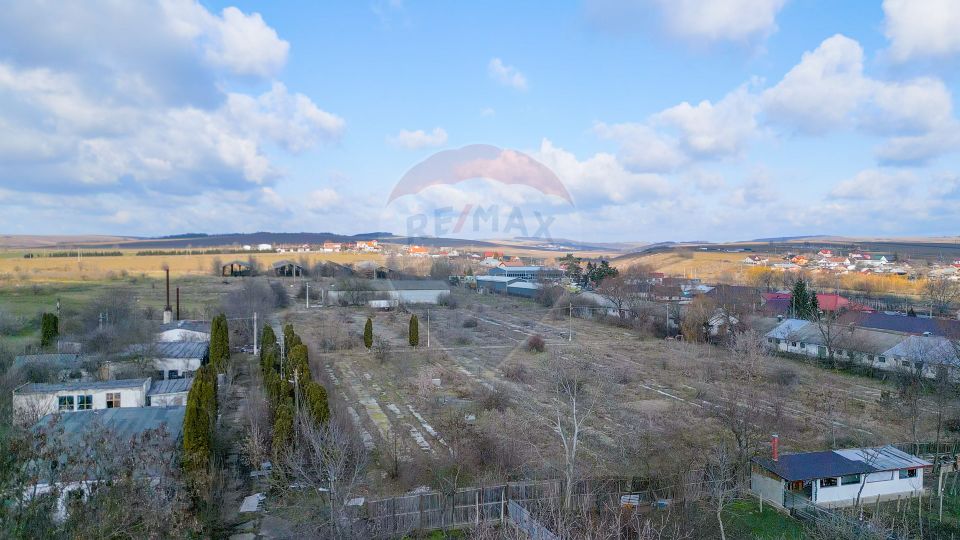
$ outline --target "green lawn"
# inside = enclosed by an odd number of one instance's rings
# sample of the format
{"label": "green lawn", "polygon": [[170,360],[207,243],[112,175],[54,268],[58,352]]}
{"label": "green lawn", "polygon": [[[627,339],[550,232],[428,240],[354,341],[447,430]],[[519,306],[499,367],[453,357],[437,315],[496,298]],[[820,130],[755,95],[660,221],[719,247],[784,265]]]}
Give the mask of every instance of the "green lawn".
{"label": "green lawn", "polygon": [[768,505],[764,505],[762,514],[760,511],[759,502],[751,498],[732,502],[725,510],[725,524],[728,538],[774,540],[802,540],[804,537],[801,523],[787,515],[776,510]]}

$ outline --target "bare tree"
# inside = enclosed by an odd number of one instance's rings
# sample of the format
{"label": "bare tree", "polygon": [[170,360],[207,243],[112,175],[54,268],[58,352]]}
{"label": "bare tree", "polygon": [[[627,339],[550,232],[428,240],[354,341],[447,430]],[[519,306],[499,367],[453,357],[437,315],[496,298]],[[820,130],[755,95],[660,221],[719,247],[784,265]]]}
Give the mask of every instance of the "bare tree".
{"label": "bare tree", "polygon": [[636,294],[636,287],[628,282],[627,276],[617,275],[605,278],[596,289],[596,293],[611,303],[616,310],[618,316],[621,320],[626,319],[630,315],[629,311],[630,301]]}
{"label": "bare tree", "polygon": [[[305,408],[300,408],[295,415],[295,440],[284,454],[281,465],[286,476],[293,480],[292,489],[289,480],[281,478],[280,489],[291,513],[290,518],[324,538],[346,538],[363,537],[363,533],[353,529],[349,511],[351,499],[356,496],[362,483],[368,457],[361,441],[356,435],[345,416],[336,411],[325,424],[317,422]],[[316,505],[314,496],[318,493],[323,494],[325,512]]]}
{"label": "bare tree", "polygon": [[960,281],[954,281],[945,276],[929,277],[923,286],[922,293],[924,301],[928,303],[935,314],[940,315],[949,312],[950,308],[960,297]]}
{"label": "bare tree", "polygon": [[704,471],[704,478],[709,501],[713,509],[719,528],[721,540],[727,539],[723,520],[723,509],[732,501],[737,492],[737,486],[735,472],[735,459],[727,444],[714,445]]}
{"label": "bare tree", "polygon": [[589,371],[586,364],[581,361],[570,360],[557,353],[553,358],[552,387],[552,397],[554,408],[554,418],[552,428],[560,441],[563,451],[563,460],[562,473],[564,478],[563,495],[563,507],[569,509],[571,505],[574,486],[579,474],[579,456],[581,440],[586,422],[593,414],[598,404],[598,397],[603,392],[599,387],[590,392],[586,389],[588,381],[597,381],[596,374]]}
{"label": "bare tree", "polygon": [[755,378],[762,372],[769,357],[769,351],[762,334],[752,329],[741,332],[735,333],[730,341],[729,349],[733,356],[735,365],[746,375],[750,378]]}

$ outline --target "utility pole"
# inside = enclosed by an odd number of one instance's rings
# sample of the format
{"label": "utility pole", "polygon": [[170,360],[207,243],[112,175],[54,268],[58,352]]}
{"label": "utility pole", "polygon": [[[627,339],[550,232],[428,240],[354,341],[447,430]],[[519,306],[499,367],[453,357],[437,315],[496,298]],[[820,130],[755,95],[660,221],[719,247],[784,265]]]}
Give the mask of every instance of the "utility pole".
{"label": "utility pole", "polygon": [[310,305],[310,287],[309,283],[305,283],[306,291],[306,308],[309,309]]}
{"label": "utility pole", "polygon": [[572,302],[569,303],[568,320],[568,342],[572,342]]}
{"label": "utility pole", "polygon": [[429,349],[430,345],[430,312],[428,308],[427,310],[427,346]]}
{"label": "utility pole", "polygon": [[254,312],[253,319],[253,352],[256,356],[259,352],[258,347],[258,328],[257,319],[258,315],[257,312]]}

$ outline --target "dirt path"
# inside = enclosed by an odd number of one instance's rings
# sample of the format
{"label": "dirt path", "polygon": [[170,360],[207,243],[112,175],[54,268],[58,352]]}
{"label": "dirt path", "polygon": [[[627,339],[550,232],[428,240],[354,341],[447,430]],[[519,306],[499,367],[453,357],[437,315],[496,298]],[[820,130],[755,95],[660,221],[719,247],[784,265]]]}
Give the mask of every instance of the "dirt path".
{"label": "dirt path", "polygon": [[250,371],[255,360],[252,355],[237,353],[233,353],[230,360],[236,368],[232,384],[225,385],[220,394],[220,417],[218,427],[220,437],[226,447],[224,462],[224,485],[221,497],[220,518],[223,528],[231,537],[242,538],[255,538],[258,514],[254,513],[239,514],[240,506],[244,498],[253,493],[254,487],[249,474],[249,468],[243,463],[241,449],[244,421],[244,407],[249,386],[252,382]]}

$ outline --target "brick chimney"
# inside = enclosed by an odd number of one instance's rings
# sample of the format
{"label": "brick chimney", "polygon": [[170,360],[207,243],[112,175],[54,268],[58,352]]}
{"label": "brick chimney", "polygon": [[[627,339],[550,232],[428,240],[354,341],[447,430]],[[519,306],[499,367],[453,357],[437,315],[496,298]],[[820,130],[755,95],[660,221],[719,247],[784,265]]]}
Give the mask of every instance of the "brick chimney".
{"label": "brick chimney", "polygon": [[771,438],[771,444],[772,460],[776,462],[779,457],[779,438],[778,434],[774,433]]}

